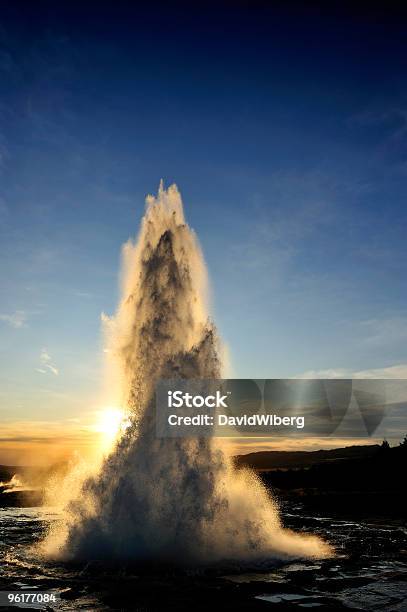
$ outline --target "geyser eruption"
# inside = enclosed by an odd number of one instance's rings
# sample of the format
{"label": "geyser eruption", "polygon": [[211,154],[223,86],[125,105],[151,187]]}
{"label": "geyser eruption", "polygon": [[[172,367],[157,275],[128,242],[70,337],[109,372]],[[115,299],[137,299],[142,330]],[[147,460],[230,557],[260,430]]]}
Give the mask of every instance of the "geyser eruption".
{"label": "geyser eruption", "polygon": [[125,246],[122,297],[116,316],[108,322],[109,352],[120,375],[122,402],[127,408],[129,425],[96,476],[84,480],[80,491],[65,508],[63,525],[58,532],[51,532],[43,546],[50,558],[161,561],[176,563],[207,563],[233,559],[242,562],[252,562],[274,558],[299,557],[322,557],[332,554],[329,546],[316,537],[297,534],[282,528],[276,506],[254,474],[249,471],[236,471],[221,449],[217,440],[208,438],[157,438],[155,434],[154,411],[154,387],[159,378],[220,378],[219,344],[215,328],[208,318],[205,299],[206,271],[197,239],[184,220],[181,198],[175,184],[165,191],[161,183],[157,198],[149,197],[138,240]]}

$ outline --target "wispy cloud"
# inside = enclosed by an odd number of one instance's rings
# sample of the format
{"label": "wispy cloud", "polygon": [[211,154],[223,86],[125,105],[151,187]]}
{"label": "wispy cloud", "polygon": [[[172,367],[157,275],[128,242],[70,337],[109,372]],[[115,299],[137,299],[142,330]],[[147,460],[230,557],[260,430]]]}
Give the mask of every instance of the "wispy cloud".
{"label": "wispy cloud", "polygon": [[59,370],[53,362],[53,360],[46,348],[43,348],[40,354],[41,367],[36,368],[36,371],[42,374],[46,374],[50,372],[56,376],[60,375],[59,374]]}
{"label": "wispy cloud", "polygon": [[50,364],[46,364],[48,365],[46,366],[54,375],[58,375],[59,374],[59,370],[54,366]]}
{"label": "wispy cloud", "polygon": [[[252,269],[268,271],[266,275],[278,278],[294,258],[304,250],[315,232],[321,232],[332,224],[337,215],[336,202],[340,188],[334,180],[320,172],[316,171],[307,173],[276,173],[271,176],[267,185],[267,196],[254,196],[254,205],[255,213],[249,225],[245,242],[236,245],[234,255],[241,265]],[[243,262],[240,254],[244,253]]]}
{"label": "wispy cloud", "polygon": [[77,422],[73,419],[64,419],[66,420],[51,421],[41,420],[37,421],[25,420],[17,420],[2,423],[2,428],[0,436],[0,443],[9,442],[28,442],[36,443],[40,442],[53,444],[61,442],[78,441],[91,441],[92,431],[89,427]]}
{"label": "wispy cloud", "polygon": [[14,328],[20,328],[25,326],[27,318],[26,312],[21,310],[17,310],[13,313],[9,314],[0,314],[0,320]]}
{"label": "wispy cloud", "polygon": [[362,322],[362,325],[367,332],[365,340],[366,343],[372,346],[381,346],[403,342],[407,341],[407,318],[402,316],[379,319],[370,319]]}
{"label": "wispy cloud", "polygon": [[407,364],[399,364],[393,366],[356,371],[344,368],[314,370],[309,370],[295,376],[295,378],[311,379],[326,378],[347,378],[370,379],[407,379]]}

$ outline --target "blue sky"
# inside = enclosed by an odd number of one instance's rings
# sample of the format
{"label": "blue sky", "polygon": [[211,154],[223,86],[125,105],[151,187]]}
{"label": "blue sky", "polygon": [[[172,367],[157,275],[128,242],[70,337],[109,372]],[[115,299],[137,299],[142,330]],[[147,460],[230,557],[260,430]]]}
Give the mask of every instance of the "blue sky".
{"label": "blue sky", "polygon": [[407,375],[406,267],[407,107],[405,20],[390,12],[353,15],[345,9],[287,7],[283,2],[268,8],[259,3],[248,9],[244,3],[149,5],[140,10],[135,3],[14,3],[4,3],[0,13],[0,380],[0,409],[5,419],[52,420],[56,414],[76,414],[96,402],[101,360],[100,312],[113,313],[117,300],[120,245],[137,232],[146,193],[155,192],[162,177],[167,185],[175,181],[182,193],[187,219],[199,236],[208,265],[212,285],[214,316],[231,354],[236,377],[279,377],[328,370],[353,372],[402,366]]}

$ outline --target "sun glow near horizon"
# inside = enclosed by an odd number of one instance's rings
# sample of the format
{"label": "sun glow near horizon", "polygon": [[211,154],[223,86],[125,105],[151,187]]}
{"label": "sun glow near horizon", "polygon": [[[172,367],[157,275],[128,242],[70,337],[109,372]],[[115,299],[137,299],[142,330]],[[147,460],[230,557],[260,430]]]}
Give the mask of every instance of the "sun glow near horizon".
{"label": "sun glow near horizon", "polygon": [[124,432],[129,425],[129,422],[124,409],[117,406],[107,406],[97,412],[97,422],[92,428],[96,433],[100,434],[100,443],[102,450],[106,451],[111,447],[120,434]]}

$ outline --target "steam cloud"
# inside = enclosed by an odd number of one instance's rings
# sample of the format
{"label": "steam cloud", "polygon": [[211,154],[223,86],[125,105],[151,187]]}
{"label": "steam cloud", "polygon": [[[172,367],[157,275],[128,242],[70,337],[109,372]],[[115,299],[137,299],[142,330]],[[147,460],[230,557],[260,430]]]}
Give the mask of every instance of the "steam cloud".
{"label": "steam cloud", "polygon": [[175,184],[165,190],[161,182],[157,198],[149,196],[137,243],[125,244],[121,300],[115,318],[107,320],[108,350],[120,379],[121,400],[128,410],[129,425],[96,476],[85,479],[65,509],[63,524],[58,531],[52,531],[42,546],[49,558],[127,560],[208,563],[231,559],[244,562],[291,557],[323,557],[332,554],[330,547],[317,537],[298,534],[282,528],[277,507],[252,471],[236,471],[215,439],[157,438],[155,434],[154,411],[154,387],[159,378],[221,378],[220,345],[214,326],[208,318],[206,300],[206,269],[196,236],[185,222],[181,198]]}

